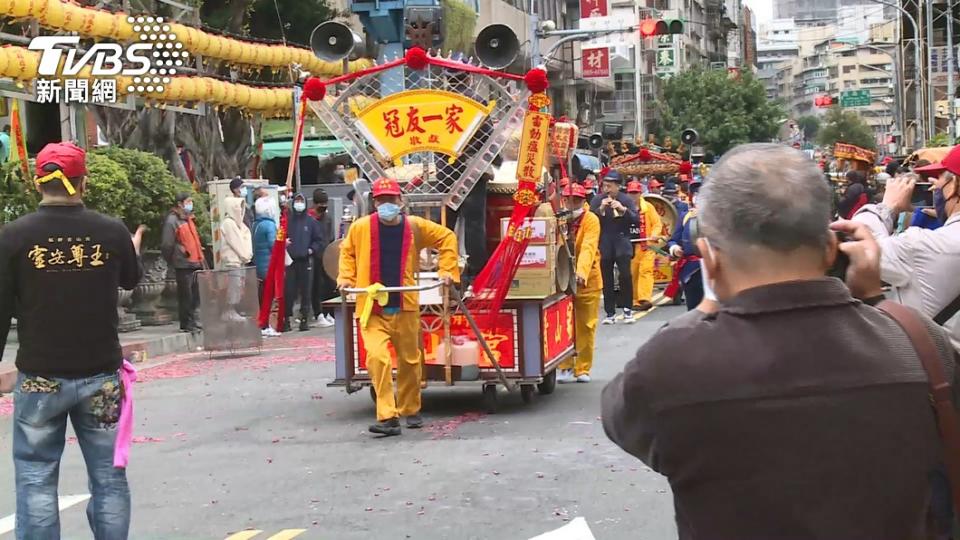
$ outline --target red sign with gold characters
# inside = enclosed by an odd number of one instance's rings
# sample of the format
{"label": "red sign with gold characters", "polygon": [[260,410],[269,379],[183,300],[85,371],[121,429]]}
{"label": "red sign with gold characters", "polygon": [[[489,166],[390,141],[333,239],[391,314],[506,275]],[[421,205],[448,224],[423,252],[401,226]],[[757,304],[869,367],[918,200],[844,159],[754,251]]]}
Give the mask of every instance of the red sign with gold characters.
{"label": "red sign with gold characters", "polygon": [[871,164],[875,161],[876,153],[867,149],[862,148],[851,144],[841,143],[837,142],[834,147],[834,156],[839,159],[846,159],[866,162]]}
{"label": "red sign with gold characters", "polygon": [[[496,324],[483,331],[484,337],[502,368],[512,370],[517,368],[518,326],[518,315],[516,309],[503,309],[500,314]],[[444,360],[437,357],[437,348],[441,343],[443,332],[442,323],[437,315],[423,314],[421,318],[425,364],[444,365]],[[359,370],[366,371],[366,355],[358,320],[354,318],[355,347],[354,352]],[[468,324],[462,315],[453,315],[451,319],[451,335],[472,337]],[[486,355],[481,353],[479,367],[493,368]],[[391,343],[389,347],[393,361],[393,366],[396,367],[396,354]]]}
{"label": "red sign with gold characters", "polygon": [[525,182],[538,183],[541,178],[545,154],[549,143],[551,115],[545,113],[530,111],[525,114],[518,161],[517,176],[518,182]]}
{"label": "red sign with gold characters", "polygon": [[604,78],[610,76],[610,61],[609,48],[604,47],[598,48],[583,48],[581,57],[582,67],[582,76],[585,78]]}
{"label": "red sign with gold characters", "polygon": [[544,359],[544,363],[548,363],[574,347],[575,332],[574,325],[574,309],[572,296],[568,296],[544,308],[542,312],[542,335]]}
{"label": "red sign with gold characters", "polygon": [[582,19],[594,17],[606,17],[608,14],[608,0],[580,0],[580,18]]}

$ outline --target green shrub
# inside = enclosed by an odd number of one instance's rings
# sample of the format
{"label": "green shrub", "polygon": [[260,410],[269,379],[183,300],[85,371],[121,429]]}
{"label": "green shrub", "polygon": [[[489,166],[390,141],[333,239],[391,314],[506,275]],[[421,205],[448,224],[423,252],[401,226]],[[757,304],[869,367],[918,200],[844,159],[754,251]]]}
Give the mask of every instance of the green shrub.
{"label": "green shrub", "polygon": [[[177,178],[171,173],[162,159],[148,152],[111,146],[94,152],[107,157],[121,165],[126,172],[133,190],[124,215],[124,221],[131,229],[141,224],[146,225],[149,229],[144,236],[144,249],[157,249],[160,244],[163,221],[175,202],[176,193],[194,191],[191,185]],[[210,239],[208,206],[205,195],[194,194],[195,214],[198,224],[198,229],[204,242],[209,244]],[[201,228],[203,222],[206,226]]]}
{"label": "green shrub", "polygon": [[[105,156],[96,154],[87,154],[87,174],[86,191],[83,197],[84,203],[87,207],[103,214],[123,219],[125,218],[133,195],[133,188],[129,180],[127,171],[117,162]],[[124,220],[128,227],[137,226]]]}
{"label": "green shrub", "polygon": [[20,217],[35,210],[39,202],[40,197],[33,184],[32,178],[24,178],[19,161],[9,161],[0,165],[0,225],[11,222]]}

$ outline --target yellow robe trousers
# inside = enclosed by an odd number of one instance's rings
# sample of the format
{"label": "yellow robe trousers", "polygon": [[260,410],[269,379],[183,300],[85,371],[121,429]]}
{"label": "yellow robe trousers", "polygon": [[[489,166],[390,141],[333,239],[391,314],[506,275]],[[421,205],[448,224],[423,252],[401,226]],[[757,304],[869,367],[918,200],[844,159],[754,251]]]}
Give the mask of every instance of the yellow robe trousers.
{"label": "yellow robe trousers", "polygon": [[576,356],[562,363],[559,369],[574,369],[575,376],[589,373],[592,367],[594,354],[596,329],[598,323],[602,289],[599,248],[600,225],[599,218],[586,207],[580,221],[575,243],[577,276],[586,283],[579,286],[574,299],[574,311],[576,334],[575,338]]}
{"label": "yellow robe trousers", "polygon": [[[643,301],[651,302],[654,285],[654,270],[656,254],[651,250],[646,248],[647,243],[642,243],[636,246],[635,253],[631,263],[631,273],[634,279],[633,296],[633,306],[639,305]],[[641,195],[638,201],[638,209],[644,217],[645,230],[640,232],[642,237],[650,237],[657,234],[662,228],[660,216],[653,205],[645,201]]]}
{"label": "yellow robe trousers", "polygon": [[[396,314],[372,313],[361,331],[365,349],[367,366],[377,397],[377,418],[382,421],[402,415],[409,416],[419,412],[421,404],[420,386],[421,366],[419,292],[403,293],[400,311]],[[402,282],[404,286],[416,285],[415,271],[421,249],[432,248],[439,250],[439,276],[459,281],[457,240],[453,232],[442,226],[418,217],[406,217],[412,224],[414,249],[409,250],[403,268]],[[378,219],[375,214],[360,219],[353,223],[341,244],[338,282],[341,286],[363,288],[371,286],[371,270],[374,263],[370,219]],[[397,397],[393,392],[391,343],[397,358]],[[361,293],[357,298],[356,315],[361,313],[366,302],[373,301]]]}

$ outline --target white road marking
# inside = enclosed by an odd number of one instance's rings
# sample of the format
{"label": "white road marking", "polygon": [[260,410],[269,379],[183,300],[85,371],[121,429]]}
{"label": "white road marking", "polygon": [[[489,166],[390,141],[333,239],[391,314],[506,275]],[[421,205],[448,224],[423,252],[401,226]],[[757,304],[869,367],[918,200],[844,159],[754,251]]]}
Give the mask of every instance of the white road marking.
{"label": "white road marking", "polygon": [[584,517],[577,517],[565,526],[532,538],[529,540],[596,540]]}
{"label": "white road marking", "polygon": [[[68,495],[59,497],[58,502],[59,511],[62,512],[68,508],[90,499],[91,495],[89,494],[85,494],[81,495]],[[8,533],[14,530],[15,526],[15,514],[10,515],[2,518],[0,518],[0,535]]]}

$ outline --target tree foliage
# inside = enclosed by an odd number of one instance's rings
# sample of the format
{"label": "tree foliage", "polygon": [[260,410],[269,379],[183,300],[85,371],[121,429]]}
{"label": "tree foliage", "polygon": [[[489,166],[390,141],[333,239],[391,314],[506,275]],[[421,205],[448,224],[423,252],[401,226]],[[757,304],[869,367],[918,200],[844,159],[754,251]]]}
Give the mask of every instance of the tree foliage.
{"label": "tree foliage", "polygon": [[876,149],[876,140],[875,135],[871,127],[863,121],[857,113],[835,106],[828,111],[824,118],[817,137],[817,144],[831,147],[838,142],[846,143],[869,149]]}
{"label": "tree foliage", "polygon": [[928,147],[943,147],[950,146],[949,135],[947,132],[941,132],[936,134],[931,138],[927,140],[926,145]]}
{"label": "tree foliage", "polygon": [[786,114],[779,103],[768,101],[764,87],[751,73],[745,72],[738,78],[731,78],[726,71],[708,70],[697,68],[680,73],[666,81],[658,105],[662,120],[660,138],[668,135],[674,140],[679,140],[680,131],[687,128],[694,128],[699,134],[701,143],[708,152],[719,155],[736,145],[749,142],[769,141],[776,136],[780,122]]}
{"label": "tree foliage", "polygon": [[821,124],[819,118],[811,115],[802,116],[797,119],[797,124],[803,133],[808,141],[813,141],[820,129]]}

